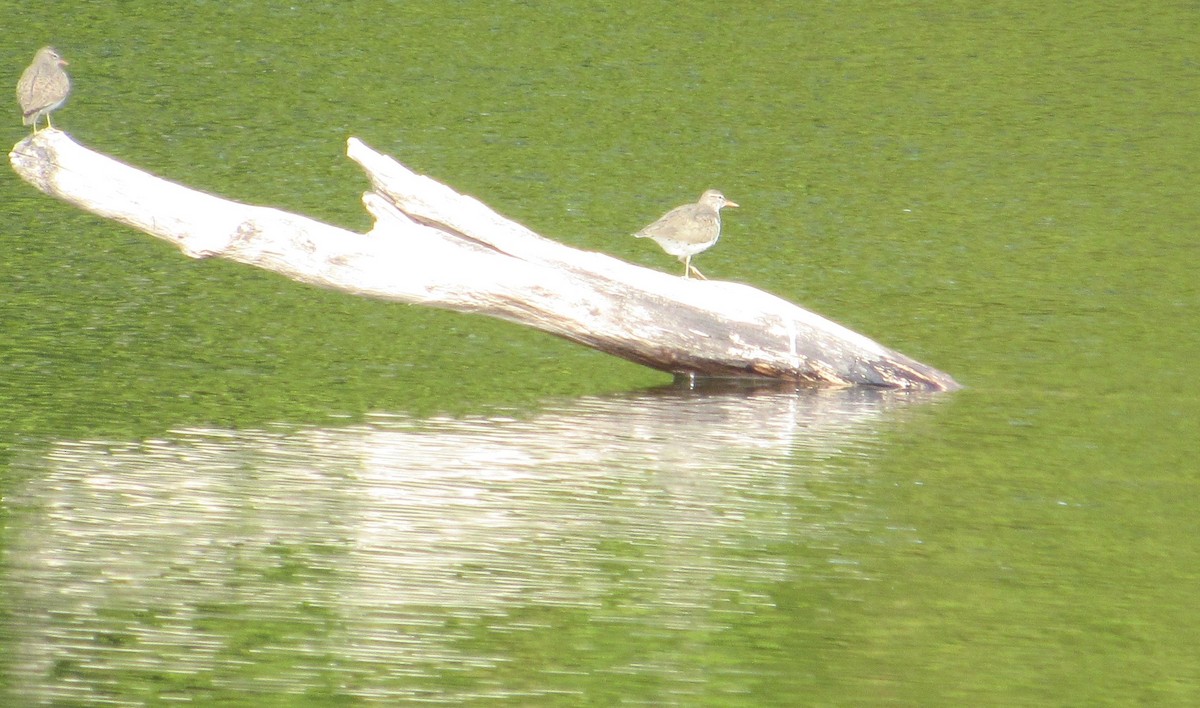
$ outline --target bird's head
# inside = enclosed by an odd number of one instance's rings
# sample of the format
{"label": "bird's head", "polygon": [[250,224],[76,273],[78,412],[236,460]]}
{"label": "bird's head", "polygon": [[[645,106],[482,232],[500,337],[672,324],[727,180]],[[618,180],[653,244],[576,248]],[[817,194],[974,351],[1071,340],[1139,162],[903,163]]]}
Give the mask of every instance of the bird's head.
{"label": "bird's head", "polygon": [[718,190],[711,189],[703,193],[700,199],[700,203],[708,206],[717,211],[724,207],[738,207],[738,204],[729,200]]}

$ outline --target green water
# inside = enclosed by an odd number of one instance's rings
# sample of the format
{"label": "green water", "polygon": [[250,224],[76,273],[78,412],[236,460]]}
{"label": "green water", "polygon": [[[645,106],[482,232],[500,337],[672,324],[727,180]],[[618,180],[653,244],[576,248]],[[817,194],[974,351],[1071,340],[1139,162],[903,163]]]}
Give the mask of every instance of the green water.
{"label": "green water", "polygon": [[[194,3],[153,10],[118,4],[1,3],[10,39],[0,51],[0,73],[11,87],[39,45],[53,42],[69,61],[76,89],[54,123],[85,145],[203,190],[366,230],[359,195],[368,183],[342,153],[350,134],[553,238],[664,270],[679,264],[630,232],[712,186],[737,201],[720,243],[697,259],[706,274],[771,290],[951,374],[968,388],[933,402],[642,393],[667,377],[503,322],[346,298],[228,263],[191,261],[166,245],[54,202],[6,172],[0,183],[0,666],[9,703],[77,705],[185,700],[261,705],[317,705],[426,700],[485,704],[854,705],[1195,704],[1200,698],[1196,499],[1198,242],[1200,8],[1188,4],[898,3],[338,3]],[[11,103],[9,145],[25,135]],[[403,555],[426,542],[434,558]]]}

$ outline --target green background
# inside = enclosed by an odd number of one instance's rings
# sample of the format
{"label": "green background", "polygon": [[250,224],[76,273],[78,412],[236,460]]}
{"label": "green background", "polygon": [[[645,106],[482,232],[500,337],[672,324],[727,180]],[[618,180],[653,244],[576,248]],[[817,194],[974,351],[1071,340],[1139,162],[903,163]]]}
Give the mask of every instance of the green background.
{"label": "green background", "polygon": [[[656,640],[540,603],[523,608],[544,631],[514,635],[476,617],[478,653],[506,657],[502,686],[570,686],[569,703],[848,704],[1193,704],[1200,696],[1196,499],[1198,240],[1200,9],[1189,3],[612,2],[550,3],[0,3],[9,39],[0,50],[0,74],[11,87],[39,45],[53,43],[69,61],[75,91],[54,122],[83,144],[164,177],[233,199],[282,208],[361,231],[370,227],[358,199],[368,183],[343,153],[351,135],[551,238],[664,270],[678,269],[675,260],[627,234],[712,186],[743,206],[727,214],[721,243],[697,259],[709,278],[742,281],[789,299],[955,376],[967,388],[847,449],[819,468],[841,480],[830,498],[867,500],[838,543],[870,568],[871,581],[851,584],[837,574],[773,585],[771,610],[737,614],[723,638],[688,631]],[[0,180],[0,483],[5,544],[35,532],[40,504],[25,493],[52,465],[46,452],[70,440],[142,441],[195,425],[234,431],[356,423],[381,410],[409,417],[540,416],[549,401],[636,391],[669,383],[666,376],[507,323],[326,293],[232,263],[189,260],[166,244],[53,201],[7,172]],[[654,672],[593,678],[598,665],[647,645],[696,671],[694,695],[677,697]],[[345,687],[346,664],[331,662],[317,688],[277,692],[276,702],[368,701],[372,692]],[[44,581],[6,555],[8,639],[29,611],[19,591]],[[161,698],[152,679],[116,668],[105,689],[121,700]],[[230,614],[216,633],[262,632],[284,644],[302,641],[254,616]],[[423,696],[455,696],[483,667],[430,678]],[[800,568],[812,548],[798,536],[757,552]],[[9,665],[4,679],[11,694],[53,679]],[[268,660],[248,654],[245,673],[286,675],[287,653]],[[748,678],[736,692],[703,678],[731,665]],[[878,528],[918,529],[919,545],[873,537]],[[562,641],[585,681],[551,661]],[[606,562],[620,565],[637,551],[614,540]],[[812,480],[813,457],[797,454],[792,474]],[[7,133],[12,144],[25,137],[13,101]],[[631,612],[654,616],[662,604],[633,597]],[[777,500],[818,514],[794,488]],[[204,695],[239,701],[218,679]],[[762,472],[753,455],[724,464]],[[380,676],[375,687],[386,698],[397,685]]]}

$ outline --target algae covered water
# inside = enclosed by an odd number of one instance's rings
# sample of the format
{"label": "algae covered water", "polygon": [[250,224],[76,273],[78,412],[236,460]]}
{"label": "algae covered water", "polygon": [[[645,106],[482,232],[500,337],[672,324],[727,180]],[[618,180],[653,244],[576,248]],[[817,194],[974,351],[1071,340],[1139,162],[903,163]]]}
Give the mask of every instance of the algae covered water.
{"label": "algae covered water", "polygon": [[[169,11],[8,4],[30,41],[2,52],[12,86],[38,46],[54,44],[69,61],[75,91],[53,121],[85,145],[200,189],[364,230],[363,178],[343,154],[351,134],[552,238],[668,271],[679,263],[632,232],[712,187],[741,205],[701,263],[706,275],[762,287],[953,375],[966,390],[934,397],[878,392],[675,389],[666,376],[506,323],[325,293],[235,264],[190,260],[156,240],[58,204],[12,177],[0,181],[0,588],[0,668],[6,700],[15,705],[142,705],[184,700],[242,705],[473,703],[490,705],[1189,704],[1200,698],[1195,517],[1196,355],[1197,98],[1196,8],[1099,3],[1084,10],[1022,2],[935,5],[646,3],[626,5],[559,4],[192,4]],[[13,103],[10,142],[24,137]]]}

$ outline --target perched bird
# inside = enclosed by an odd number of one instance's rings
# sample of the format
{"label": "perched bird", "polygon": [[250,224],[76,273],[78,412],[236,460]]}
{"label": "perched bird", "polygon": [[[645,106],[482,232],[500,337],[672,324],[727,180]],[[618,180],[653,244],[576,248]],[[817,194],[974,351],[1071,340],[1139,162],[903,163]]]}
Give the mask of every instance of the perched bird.
{"label": "perched bird", "polygon": [[42,47],[36,54],[31,64],[23,73],[17,85],[17,98],[23,113],[23,125],[33,125],[36,134],[38,120],[45,115],[47,127],[53,127],[50,121],[50,113],[60,107],[65,101],[70,91],[70,81],[63,67],[69,64],[51,47]]}
{"label": "perched bird", "polygon": [[693,272],[701,279],[706,279],[700,271],[691,265],[691,257],[713,246],[719,238],[721,225],[720,209],[724,207],[739,207],[737,203],[730,201],[718,190],[711,189],[704,192],[697,203],[683,205],[671,210],[662,217],[635,234],[639,238],[650,238],[657,242],[667,253],[675,256],[685,264],[685,279]]}

